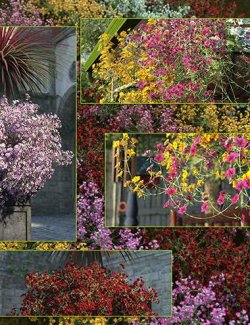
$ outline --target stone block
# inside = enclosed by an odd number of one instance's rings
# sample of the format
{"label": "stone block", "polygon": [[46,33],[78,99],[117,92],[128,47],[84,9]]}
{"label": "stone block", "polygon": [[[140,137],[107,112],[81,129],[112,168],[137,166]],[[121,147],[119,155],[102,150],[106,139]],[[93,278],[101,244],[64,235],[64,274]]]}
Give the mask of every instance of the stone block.
{"label": "stone block", "polygon": [[17,206],[9,207],[9,211],[10,211],[7,215],[3,214],[3,210],[0,210],[0,240],[21,240],[25,241],[27,240],[31,240],[31,205],[25,205],[23,206]]}

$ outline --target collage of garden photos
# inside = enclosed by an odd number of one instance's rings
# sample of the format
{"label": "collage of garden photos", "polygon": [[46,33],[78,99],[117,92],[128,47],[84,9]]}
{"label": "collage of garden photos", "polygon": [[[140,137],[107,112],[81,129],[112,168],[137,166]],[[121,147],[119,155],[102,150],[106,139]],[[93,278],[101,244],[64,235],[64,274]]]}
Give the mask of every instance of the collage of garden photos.
{"label": "collage of garden photos", "polygon": [[214,325],[250,325],[250,54],[250,2],[243,0],[0,0],[0,325]]}

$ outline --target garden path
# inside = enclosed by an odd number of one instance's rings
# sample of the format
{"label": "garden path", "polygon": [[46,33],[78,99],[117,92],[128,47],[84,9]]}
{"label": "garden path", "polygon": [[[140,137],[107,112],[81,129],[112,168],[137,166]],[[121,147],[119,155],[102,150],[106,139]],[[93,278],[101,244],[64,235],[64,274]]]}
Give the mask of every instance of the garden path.
{"label": "garden path", "polygon": [[74,215],[55,215],[51,216],[32,216],[32,240],[37,240],[48,241],[46,240],[61,241],[69,240],[76,241],[76,219]]}

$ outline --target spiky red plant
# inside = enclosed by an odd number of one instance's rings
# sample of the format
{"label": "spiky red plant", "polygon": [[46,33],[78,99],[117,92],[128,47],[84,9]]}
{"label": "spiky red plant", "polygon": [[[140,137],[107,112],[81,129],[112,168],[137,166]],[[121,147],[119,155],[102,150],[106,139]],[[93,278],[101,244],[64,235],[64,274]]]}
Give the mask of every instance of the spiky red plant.
{"label": "spiky red plant", "polygon": [[43,27],[44,28],[34,27],[10,27],[4,26],[0,28],[0,94],[8,97],[29,91],[40,91],[49,75],[50,68],[55,62],[55,58],[54,54],[56,43],[66,37],[69,30],[69,28]]}

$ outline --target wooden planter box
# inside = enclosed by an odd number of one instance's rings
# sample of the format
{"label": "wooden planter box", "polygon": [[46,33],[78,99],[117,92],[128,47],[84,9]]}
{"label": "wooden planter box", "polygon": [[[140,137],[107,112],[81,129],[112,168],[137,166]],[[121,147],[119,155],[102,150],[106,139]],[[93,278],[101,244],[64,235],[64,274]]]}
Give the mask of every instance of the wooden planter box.
{"label": "wooden planter box", "polygon": [[3,214],[3,211],[0,210],[0,241],[8,240],[13,241],[17,240],[24,241],[31,240],[31,207],[30,203],[25,205],[21,205],[13,206],[9,207],[10,214],[6,215]]}

